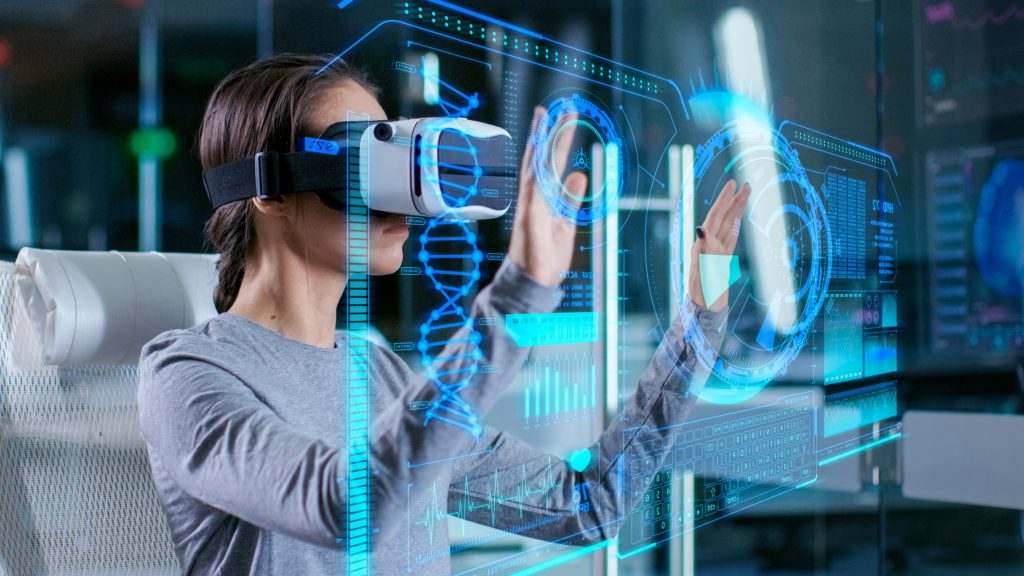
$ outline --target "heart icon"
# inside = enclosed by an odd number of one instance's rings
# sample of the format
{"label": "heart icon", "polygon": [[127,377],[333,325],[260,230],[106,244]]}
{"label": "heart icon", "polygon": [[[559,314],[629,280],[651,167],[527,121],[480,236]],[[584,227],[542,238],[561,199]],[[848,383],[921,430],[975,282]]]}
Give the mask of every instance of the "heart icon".
{"label": "heart icon", "polygon": [[570,466],[577,472],[582,472],[587,468],[591,461],[592,457],[591,453],[589,449],[581,449],[571,453],[569,459]]}

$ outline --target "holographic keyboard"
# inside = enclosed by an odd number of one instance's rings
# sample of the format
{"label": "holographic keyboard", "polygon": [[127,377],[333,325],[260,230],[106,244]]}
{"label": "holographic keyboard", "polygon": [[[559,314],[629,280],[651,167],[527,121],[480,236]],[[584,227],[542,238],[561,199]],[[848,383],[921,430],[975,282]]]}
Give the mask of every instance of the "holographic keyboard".
{"label": "holographic keyboard", "polygon": [[[817,463],[815,457],[816,417],[812,393],[806,392],[779,398],[775,403],[685,423],[657,433],[643,428],[627,432],[635,436],[623,460],[623,479],[627,493],[639,498],[635,507],[628,517],[619,540],[623,548],[637,548],[656,543],[682,533],[684,529],[695,528],[769,499],[791,489],[814,482],[817,474]],[[677,477],[690,470],[696,478],[693,496],[680,506],[678,497],[673,511],[672,495],[682,484]]]}

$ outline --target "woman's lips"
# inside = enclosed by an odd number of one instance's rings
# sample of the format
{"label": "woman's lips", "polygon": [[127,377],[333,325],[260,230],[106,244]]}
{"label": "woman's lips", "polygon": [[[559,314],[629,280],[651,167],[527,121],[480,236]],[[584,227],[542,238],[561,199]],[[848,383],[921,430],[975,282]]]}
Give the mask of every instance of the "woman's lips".
{"label": "woman's lips", "polygon": [[397,214],[377,213],[379,214],[371,214],[372,223],[372,227],[380,231],[384,235],[408,235],[409,229],[406,216]]}

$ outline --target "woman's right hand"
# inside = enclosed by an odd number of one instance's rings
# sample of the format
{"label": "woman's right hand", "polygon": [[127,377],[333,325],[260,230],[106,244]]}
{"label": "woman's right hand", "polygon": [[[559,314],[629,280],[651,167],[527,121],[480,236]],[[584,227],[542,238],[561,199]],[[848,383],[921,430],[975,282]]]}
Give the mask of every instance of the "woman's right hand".
{"label": "woman's right hand", "polygon": [[[550,205],[540,189],[541,184],[534,169],[535,141],[546,114],[544,107],[536,107],[534,111],[530,136],[522,160],[519,181],[519,190],[513,229],[508,256],[537,282],[552,287],[559,285],[565,273],[570,267],[575,245],[576,222],[557,214]],[[581,197],[585,196],[588,180],[581,172],[573,172],[564,179],[564,186],[571,195]],[[567,145],[556,151],[562,165],[569,152]],[[562,137],[562,142],[572,142],[571,132]]]}

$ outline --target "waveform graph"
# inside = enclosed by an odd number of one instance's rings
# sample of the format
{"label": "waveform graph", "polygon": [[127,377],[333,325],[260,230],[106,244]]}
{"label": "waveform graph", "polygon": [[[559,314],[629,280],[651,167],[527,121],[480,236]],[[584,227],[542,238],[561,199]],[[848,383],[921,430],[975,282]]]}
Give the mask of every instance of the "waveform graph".
{"label": "waveform graph", "polygon": [[524,383],[521,399],[521,415],[524,429],[535,428],[588,419],[595,417],[598,404],[598,389],[597,380],[599,376],[594,355],[590,353],[566,353],[558,356],[535,358],[527,362],[523,370]]}
{"label": "waveform graph", "polygon": [[824,436],[829,437],[893,417],[897,415],[897,385],[895,380],[827,396],[825,400],[824,423]]}
{"label": "waveform graph", "polygon": [[1024,22],[1024,6],[1020,5],[1015,1],[1007,3],[1002,7],[984,6],[977,9],[965,11],[965,5],[970,2],[948,0],[935,3],[925,3],[923,6],[925,22],[931,26],[938,26],[947,23],[952,29],[960,31],[978,32],[992,28],[997,28]]}
{"label": "waveform graph", "polygon": [[[474,545],[480,545],[499,541],[507,536],[558,520],[561,516],[554,514],[541,520],[527,518],[530,510],[549,509],[554,505],[553,495],[563,488],[563,484],[556,480],[556,468],[564,465],[561,460],[547,455],[545,462],[520,463],[509,468],[483,470],[477,475],[462,475],[451,479],[450,483],[435,481],[431,483],[430,490],[416,500],[412,499],[412,485],[407,488],[407,500],[407,571],[412,572],[419,566],[429,564],[456,551],[459,545],[450,545],[443,535],[464,537],[475,534]],[[586,483],[574,486],[573,507],[580,507],[583,502],[590,504]],[[428,543],[426,550],[413,554],[411,542]],[[503,532],[483,533],[471,524],[492,528],[499,528]]]}

